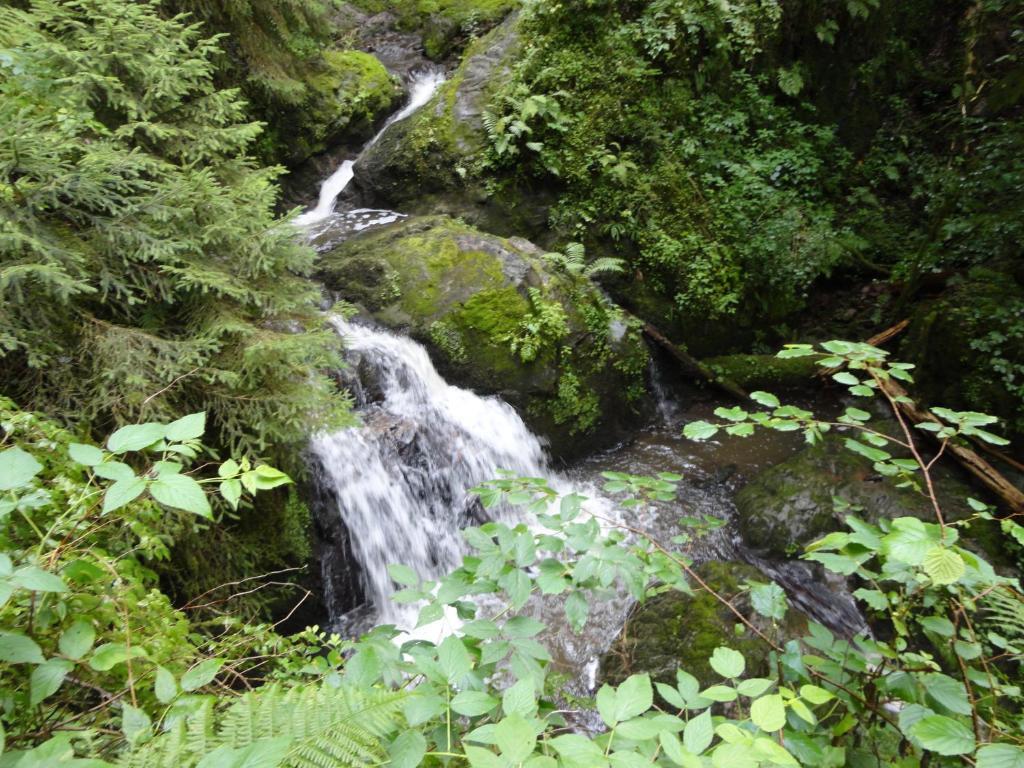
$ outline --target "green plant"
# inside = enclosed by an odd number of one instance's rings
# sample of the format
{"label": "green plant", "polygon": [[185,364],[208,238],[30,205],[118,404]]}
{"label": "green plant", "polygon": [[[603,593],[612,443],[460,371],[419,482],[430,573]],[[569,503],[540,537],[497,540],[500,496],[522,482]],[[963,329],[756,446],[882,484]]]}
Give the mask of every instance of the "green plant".
{"label": "green plant", "polygon": [[531,311],[519,324],[514,333],[504,336],[501,340],[509,345],[513,353],[519,355],[523,362],[532,362],[547,351],[553,351],[569,332],[568,320],[565,310],[559,301],[546,299],[539,289],[531,287],[529,291]]}

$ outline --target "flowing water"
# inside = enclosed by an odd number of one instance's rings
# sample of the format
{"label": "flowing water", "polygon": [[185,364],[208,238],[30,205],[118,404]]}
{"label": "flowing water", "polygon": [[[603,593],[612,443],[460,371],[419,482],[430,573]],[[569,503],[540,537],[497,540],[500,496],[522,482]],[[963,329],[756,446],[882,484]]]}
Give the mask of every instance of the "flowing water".
{"label": "flowing water", "polygon": [[[314,438],[309,448],[322,502],[319,512],[344,530],[345,551],[328,551],[325,558],[354,558],[365,606],[349,612],[344,600],[332,600],[330,578],[324,586],[336,629],[353,633],[373,622],[392,623],[411,631],[416,619],[416,608],[393,603],[389,563],[404,563],[426,579],[435,579],[458,565],[464,552],[460,530],[494,516],[515,521],[516,510],[483,510],[470,489],[506,470],[525,476],[547,478],[558,491],[578,490],[590,498],[584,510],[614,521],[614,505],[599,493],[601,470],[649,475],[668,471],[684,475],[676,506],[631,514],[628,522],[667,542],[677,534],[680,515],[718,517],[727,524],[687,552],[697,562],[713,559],[750,561],[785,586],[803,611],[841,631],[857,630],[862,623],[851,599],[816,581],[803,565],[764,562],[743,547],[730,522],[735,514],[733,496],[745,477],[792,454],[800,443],[777,435],[696,445],[680,438],[682,423],[709,416],[714,404],[683,404],[673,399],[656,366],[651,369],[652,390],[658,402],[659,422],[639,432],[627,443],[587,459],[563,474],[549,465],[541,440],[530,431],[514,409],[497,397],[484,397],[449,384],[437,373],[424,348],[407,337],[332,317],[334,328],[344,340],[349,367],[345,382],[356,398],[361,425]],[[558,600],[535,601],[526,607],[550,627],[547,638],[557,665],[576,679],[576,692],[585,693],[596,680],[597,660],[620,632],[633,602],[623,593],[591,605],[589,623],[581,636],[570,632]],[[318,205],[295,220],[312,240],[341,240],[355,232],[403,218],[399,212],[368,208],[336,210],[338,197],[352,179],[357,158],[345,162],[322,184]],[[387,129],[427,103],[445,78],[439,70],[424,70],[410,80],[410,100],[363,149],[376,143]],[[451,616],[435,627],[434,637],[455,627]],[[352,569],[325,561],[324,574]]]}

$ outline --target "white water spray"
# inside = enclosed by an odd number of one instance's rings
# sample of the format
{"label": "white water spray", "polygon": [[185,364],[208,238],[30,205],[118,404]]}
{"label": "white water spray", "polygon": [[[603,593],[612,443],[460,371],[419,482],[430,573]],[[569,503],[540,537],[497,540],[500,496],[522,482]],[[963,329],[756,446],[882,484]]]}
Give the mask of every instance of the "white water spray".
{"label": "white water spray", "polygon": [[[345,160],[337,170],[322,183],[317,204],[314,208],[298,216],[294,221],[297,226],[306,227],[321,222],[330,216],[334,211],[336,200],[352,180],[358,156],[355,160]],[[410,83],[410,97],[408,103],[400,110],[392,115],[381,129],[360,151],[360,155],[375,144],[390,126],[410,116],[429,101],[445,79],[442,71],[432,69],[415,74]]]}

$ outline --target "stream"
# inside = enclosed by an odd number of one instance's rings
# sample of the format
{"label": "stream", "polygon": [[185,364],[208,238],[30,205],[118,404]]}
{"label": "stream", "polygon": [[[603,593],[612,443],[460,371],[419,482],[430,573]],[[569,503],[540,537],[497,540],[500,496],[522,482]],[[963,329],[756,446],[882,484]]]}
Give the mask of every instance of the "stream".
{"label": "stream", "polygon": [[[314,513],[344,528],[347,547],[320,553],[331,629],[352,636],[376,623],[389,623],[412,632],[418,609],[390,602],[394,587],[386,570],[389,563],[407,564],[424,578],[434,579],[457,566],[465,551],[460,529],[496,517],[516,523],[515,509],[483,510],[469,489],[507,469],[524,476],[547,478],[558,491],[577,490],[589,499],[583,509],[616,520],[616,506],[600,493],[602,470],[642,475],[671,472],[683,475],[677,504],[645,512],[629,511],[629,524],[648,530],[665,543],[679,533],[679,516],[716,516],[727,523],[687,551],[697,564],[711,559],[744,561],[756,566],[786,589],[792,602],[813,618],[847,635],[864,624],[850,596],[818,580],[806,564],[764,562],[742,544],[734,528],[734,494],[751,475],[799,451],[802,438],[775,433],[697,444],[682,439],[682,426],[690,420],[709,417],[718,404],[704,397],[681,398],[653,364],[650,372],[651,388],[658,405],[658,418],[620,445],[588,457],[561,471],[551,466],[542,439],[530,432],[516,410],[496,396],[482,396],[447,383],[438,373],[424,348],[411,338],[332,316],[330,321],[344,342],[349,367],[342,375],[355,400],[361,425],[313,438],[308,451],[320,500]],[[591,690],[598,679],[598,661],[621,630],[634,603],[624,591],[612,599],[592,605],[589,622],[581,635],[571,633],[557,600],[526,606],[550,627],[546,639],[558,667],[570,674],[581,694]],[[319,248],[358,232],[405,218],[399,211],[348,207],[338,199],[353,177],[359,155],[345,162],[323,182],[317,204],[294,221]],[[373,145],[389,127],[428,103],[445,78],[440,70],[426,69],[413,74],[408,85],[410,99],[365,146]],[[354,559],[363,604],[353,611],[343,595],[334,595],[331,575],[350,568]],[[457,628],[457,621],[451,616],[415,632],[416,636],[435,639]]]}

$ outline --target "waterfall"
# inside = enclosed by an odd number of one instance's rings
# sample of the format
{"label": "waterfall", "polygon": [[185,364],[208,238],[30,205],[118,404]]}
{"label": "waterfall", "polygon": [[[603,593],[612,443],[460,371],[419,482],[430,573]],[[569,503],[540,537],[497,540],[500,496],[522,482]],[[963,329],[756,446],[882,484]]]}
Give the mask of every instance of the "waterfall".
{"label": "waterfall", "polygon": [[505,469],[527,476],[545,476],[548,470],[542,446],[512,407],[495,397],[483,397],[446,383],[435,369],[423,347],[408,338],[333,318],[335,329],[344,339],[349,360],[359,368],[364,404],[359,410],[363,425],[315,437],[310,446],[319,466],[319,482],[328,486],[351,537],[354,554],[360,565],[364,590],[383,621],[411,627],[409,614],[388,599],[393,590],[386,565],[399,562],[414,568],[423,578],[436,578],[460,564],[462,553],[460,530],[480,515],[474,496],[466,491]]}
{"label": "waterfall", "polygon": [[[322,222],[334,213],[336,200],[349,184],[354,176],[355,165],[359,156],[354,160],[345,160],[337,170],[322,183],[317,204],[314,208],[298,216],[294,221],[297,226],[306,227]],[[429,101],[445,79],[442,71],[435,69],[427,69],[413,75],[409,85],[410,94],[409,100],[403,108],[389,117],[385,124],[360,151],[360,155],[376,143],[390,126],[410,116]],[[387,214],[391,214],[390,221],[394,221],[399,215],[386,211],[371,211],[385,215],[381,218],[388,218]],[[351,213],[366,214],[371,209],[361,209]]]}

